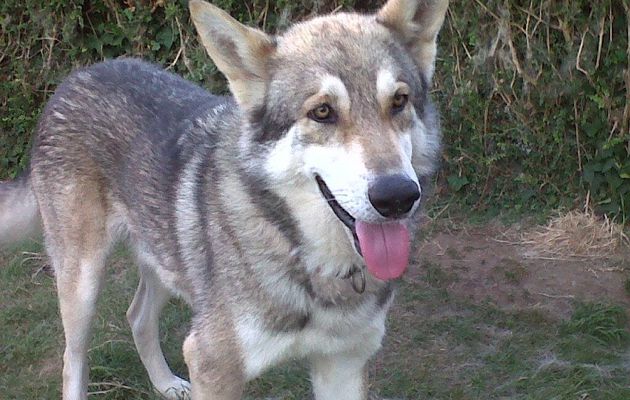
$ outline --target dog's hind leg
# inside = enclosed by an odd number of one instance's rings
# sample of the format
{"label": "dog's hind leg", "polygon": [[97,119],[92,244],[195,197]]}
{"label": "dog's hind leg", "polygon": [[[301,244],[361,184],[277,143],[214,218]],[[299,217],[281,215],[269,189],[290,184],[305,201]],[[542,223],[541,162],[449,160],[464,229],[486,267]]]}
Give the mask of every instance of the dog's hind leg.
{"label": "dog's hind leg", "polygon": [[159,341],[159,314],[170,297],[169,291],[163,285],[153,271],[145,267],[140,267],[140,282],[132,302],[127,312],[127,317],[131,327],[136,348],[155,388],[162,396],[174,400],[186,398],[190,391],[190,386],[188,382],[174,375],[171,371],[164,357]]}
{"label": "dog's hind leg", "polygon": [[54,267],[57,273],[57,283],[60,307],[66,343],[64,354],[63,379],[63,400],[87,399],[88,373],[87,353],[90,340],[91,326],[95,312],[97,298],[103,273],[104,261],[102,257],[71,259],[65,257],[61,268]]}
{"label": "dog's hind leg", "polygon": [[83,400],[87,398],[87,391],[89,371],[87,357],[91,328],[104,271],[105,260],[112,240],[107,230],[106,204],[97,185],[76,182],[63,188],[55,187],[54,182],[50,185],[40,186],[40,208],[44,226],[46,247],[55,271],[60,310],[64,330],[65,344],[63,371],[63,400]]}

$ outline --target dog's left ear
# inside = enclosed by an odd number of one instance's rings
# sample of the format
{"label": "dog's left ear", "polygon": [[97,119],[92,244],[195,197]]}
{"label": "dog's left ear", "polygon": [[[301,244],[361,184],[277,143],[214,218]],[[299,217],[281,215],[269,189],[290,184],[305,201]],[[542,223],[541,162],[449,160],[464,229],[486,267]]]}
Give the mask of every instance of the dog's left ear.
{"label": "dog's left ear", "polygon": [[268,68],[269,60],[274,52],[276,47],[274,39],[260,30],[248,27],[233,19],[228,13],[209,3],[199,0],[190,0],[189,5],[192,19],[204,46],[217,67],[228,79],[231,91],[240,105],[246,108],[258,104],[263,101],[269,74]]}
{"label": "dog's left ear", "polygon": [[436,39],[444,20],[449,1],[445,0],[389,0],[377,14],[377,20],[384,25],[395,32],[401,39],[412,55],[416,63],[424,74],[428,81],[431,81],[433,75],[436,53]]}

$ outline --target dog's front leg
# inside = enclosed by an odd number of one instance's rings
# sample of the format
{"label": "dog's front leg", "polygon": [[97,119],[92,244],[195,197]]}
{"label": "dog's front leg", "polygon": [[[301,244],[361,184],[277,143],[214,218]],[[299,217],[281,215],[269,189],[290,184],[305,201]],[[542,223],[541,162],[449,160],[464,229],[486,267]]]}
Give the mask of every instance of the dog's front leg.
{"label": "dog's front leg", "polygon": [[367,400],[367,370],[366,366],[368,357],[362,355],[350,354],[340,354],[336,355],[318,356],[311,359],[311,373],[315,398],[317,400]]}
{"label": "dog's front leg", "polygon": [[184,342],[183,349],[184,356],[190,375],[192,400],[238,400],[242,398],[245,382],[241,357],[233,339],[229,336],[217,334],[218,332],[208,329],[208,331],[200,332],[191,332]]}

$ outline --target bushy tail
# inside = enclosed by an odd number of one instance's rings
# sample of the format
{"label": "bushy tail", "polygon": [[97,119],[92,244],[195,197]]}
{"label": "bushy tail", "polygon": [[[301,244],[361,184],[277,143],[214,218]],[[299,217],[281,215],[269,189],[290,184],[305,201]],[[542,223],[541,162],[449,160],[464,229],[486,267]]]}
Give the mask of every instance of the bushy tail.
{"label": "bushy tail", "polygon": [[14,181],[0,182],[0,247],[4,247],[14,243],[18,243],[27,239],[37,237],[41,231],[41,225],[39,209],[35,196],[30,183],[30,174],[27,172]]}

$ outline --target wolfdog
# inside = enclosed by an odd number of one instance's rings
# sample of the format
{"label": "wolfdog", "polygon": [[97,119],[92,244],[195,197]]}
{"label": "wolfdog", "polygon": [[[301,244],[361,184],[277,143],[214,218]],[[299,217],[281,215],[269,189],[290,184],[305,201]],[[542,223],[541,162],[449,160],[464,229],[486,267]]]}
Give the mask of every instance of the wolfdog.
{"label": "wolfdog", "polygon": [[[439,117],[428,96],[436,57],[436,38],[444,20],[449,0],[390,0],[374,15],[343,13],[309,19],[276,36],[242,25],[218,8],[200,0],[190,0],[190,12],[205,49],[229,82],[232,97],[219,97],[159,68],[134,59],[115,59],[75,71],[61,83],[43,111],[34,140],[29,170],[21,179],[0,185],[0,242],[15,241],[41,223],[46,248],[55,272],[65,339],[63,362],[63,400],[87,398],[89,333],[108,253],[114,243],[124,239],[133,251],[141,275],[138,289],[127,313],[137,351],[157,392],[170,399],[191,395],[194,400],[240,400],[245,383],[283,360],[298,358],[308,360],[316,400],[358,400],[367,398],[366,363],[382,344],[386,314],[394,294],[393,280],[405,272],[418,223],[421,191],[436,168],[440,147]],[[158,332],[159,313],[172,294],[183,298],[192,308],[191,328],[182,347],[191,383],[173,375],[161,351]]]}

